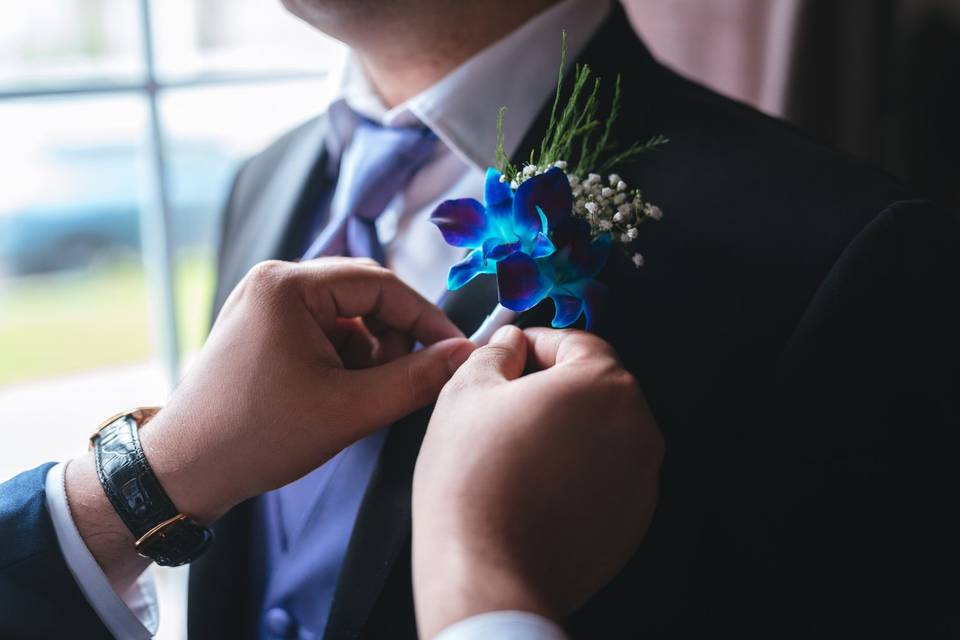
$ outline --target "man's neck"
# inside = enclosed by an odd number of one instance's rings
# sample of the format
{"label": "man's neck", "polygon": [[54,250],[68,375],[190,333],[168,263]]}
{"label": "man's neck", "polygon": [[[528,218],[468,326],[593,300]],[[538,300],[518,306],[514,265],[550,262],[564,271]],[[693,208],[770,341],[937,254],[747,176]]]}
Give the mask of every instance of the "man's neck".
{"label": "man's neck", "polygon": [[400,2],[357,2],[367,10],[321,10],[302,17],[330,35],[345,42],[356,52],[372,85],[388,108],[395,106],[431,86],[471,57],[510,33],[550,6],[557,4],[558,0],[510,0],[506,2],[491,0],[460,0],[456,2],[427,0]]}

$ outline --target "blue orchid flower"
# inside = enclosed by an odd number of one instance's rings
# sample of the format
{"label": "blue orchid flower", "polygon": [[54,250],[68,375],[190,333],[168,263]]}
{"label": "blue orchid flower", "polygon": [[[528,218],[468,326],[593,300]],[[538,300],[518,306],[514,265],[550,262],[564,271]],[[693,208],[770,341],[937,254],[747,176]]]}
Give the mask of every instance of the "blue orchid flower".
{"label": "blue orchid flower", "polygon": [[448,289],[453,290],[459,289],[480,274],[496,274],[500,263],[514,256],[524,256],[531,261],[551,256],[557,250],[549,236],[551,230],[557,228],[571,217],[573,198],[567,177],[562,170],[555,168],[525,181],[514,192],[508,183],[502,180],[500,172],[490,167],[486,174],[484,205],[473,199],[460,199],[443,202],[432,214],[431,220],[440,229],[446,242],[454,246],[472,249],[465,259],[451,267],[448,276]]}
{"label": "blue orchid flower", "polygon": [[536,259],[522,252],[516,252],[497,263],[497,273],[500,304],[509,309],[520,312],[528,310],[549,296],[555,304],[555,315],[551,323],[554,328],[568,327],[584,315],[587,329],[591,329],[606,287],[595,279],[607,261],[612,243],[611,234],[603,234],[591,240],[590,225],[583,219],[570,217],[553,231],[553,241],[556,251],[547,258]]}

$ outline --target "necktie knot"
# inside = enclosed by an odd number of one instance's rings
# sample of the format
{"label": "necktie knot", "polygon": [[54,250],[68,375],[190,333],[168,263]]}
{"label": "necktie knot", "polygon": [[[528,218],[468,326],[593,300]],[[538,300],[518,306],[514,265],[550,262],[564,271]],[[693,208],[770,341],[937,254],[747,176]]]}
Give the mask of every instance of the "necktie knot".
{"label": "necktie knot", "polygon": [[304,255],[305,259],[331,255],[347,255],[355,257],[370,257],[384,263],[383,250],[376,233],[375,221],[384,211],[393,199],[408,183],[417,169],[429,159],[438,138],[426,127],[385,127],[361,117],[358,122],[352,138],[341,160],[338,181],[328,216],[329,224]]}

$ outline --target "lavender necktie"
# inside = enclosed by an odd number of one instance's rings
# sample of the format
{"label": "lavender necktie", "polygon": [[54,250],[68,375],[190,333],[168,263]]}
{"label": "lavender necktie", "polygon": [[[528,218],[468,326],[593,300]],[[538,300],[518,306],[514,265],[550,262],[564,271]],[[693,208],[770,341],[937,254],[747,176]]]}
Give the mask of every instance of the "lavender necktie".
{"label": "lavender necktie", "polygon": [[329,224],[304,253],[303,259],[341,255],[373,258],[383,265],[386,259],[376,231],[376,221],[391,201],[406,185],[414,173],[429,157],[436,143],[436,137],[427,128],[394,128],[384,127],[362,118],[356,128],[347,153],[341,162],[340,173],[335,194],[330,206]]}
{"label": "lavender necktie", "polygon": [[[267,495],[265,501],[268,538],[273,541],[268,545],[269,580],[264,603],[261,637],[315,638],[322,635],[329,613],[338,576],[351,535],[354,522],[385,436],[385,431],[381,430],[347,448],[325,464],[299,480]],[[429,157],[437,138],[427,128],[386,128],[361,119],[342,159],[334,196],[328,207],[327,225],[304,253],[304,259],[335,255],[372,258],[384,264],[384,253],[376,231],[375,221]]]}

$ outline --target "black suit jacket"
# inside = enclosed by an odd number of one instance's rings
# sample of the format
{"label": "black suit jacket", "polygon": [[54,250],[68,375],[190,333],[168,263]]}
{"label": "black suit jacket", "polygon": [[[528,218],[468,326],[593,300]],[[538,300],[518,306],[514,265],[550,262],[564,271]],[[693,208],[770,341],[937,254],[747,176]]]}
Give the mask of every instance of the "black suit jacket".
{"label": "black suit jacket", "polygon": [[[948,461],[957,425],[957,313],[949,303],[957,283],[957,218],[912,199],[896,181],[845,156],[818,147],[792,128],[680,78],[654,61],[617,8],[578,59],[609,82],[623,74],[622,113],[613,136],[626,144],[661,132],[671,140],[662,150],[622,169],[623,177],[666,211],[663,222],[643,227],[640,244],[648,265],[638,271],[625,259],[613,259],[601,276],[610,286],[606,312],[598,327],[643,387],[667,442],[660,501],[649,535],[622,574],[567,620],[576,638],[627,638],[860,636],[900,629],[915,638],[957,631],[955,591],[938,585],[958,567],[945,512],[956,475]],[[419,412],[391,432],[364,500],[340,578],[326,638],[404,638],[415,636],[410,577],[410,484],[414,462],[429,411]],[[242,167],[225,213],[217,306],[252,264],[267,257],[292,259],[325,182],[317,155],[324,125],[322,118],[290,133]],[[259,606],[257,568],[248,563],[252,541],[250,505],[240,505],[218,524],[218,543],[192,569],[189,616],[193,638],[252,637]],[[447,313],[469,332],[495,303],[495,286],[481,278],[448,299]],[[546,109],[525,139],[519,159],[544,136]],[[550,319],[549,302],[524,315],[520,324],[541,324]]]}

